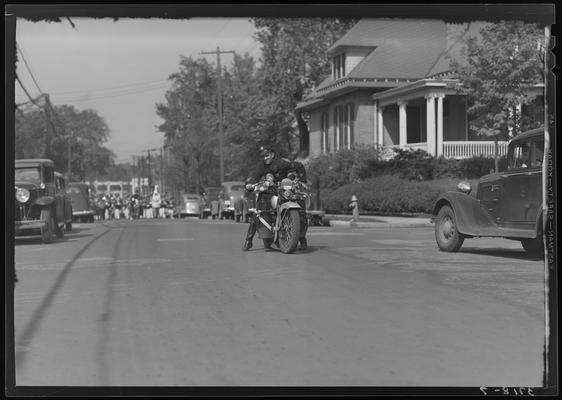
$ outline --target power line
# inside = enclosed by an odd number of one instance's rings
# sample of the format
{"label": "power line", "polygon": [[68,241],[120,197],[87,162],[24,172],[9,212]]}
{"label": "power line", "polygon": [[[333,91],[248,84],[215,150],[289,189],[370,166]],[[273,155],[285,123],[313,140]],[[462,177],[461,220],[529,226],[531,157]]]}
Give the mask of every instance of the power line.
{"label": "power line", "polygon": [[114,93],[100,94],[96,96],[88,96],[88,93],[78,97],[66,98],[63,97],[60,101],[71,102],[82,102],[94,100],[100,100],[109,98],[113,98],[125,96],[134,95],[141,93],[157,90],[161,90],[165,88],[165,86],[160,85],[156,86],[148,86],[144,88],[124,90],[124,91]]}
{"label": "power line", "polygon": [[[150,81],[134,83],[106,88],[95,89],[91,91],[94,91],[92,92],[99,91],[108,91],[118,89],[124,89],[131,88],[136,86],[149,85],[160,83],[168,82],[168,80],[166,79],[165,79]],[[52,92],[51,95],[72,94],[81,93],[85,92],[82,90],[74,90],[76,91],[56,92]]]}
{"label": "power line", "polygon": [[29,101],[38,107],[42,108],[42,106],[37,103],[37,100],[43,97],[44,95],[42,94],[38,97],[35,99],[31,97],[31,96],[25,87],[16,72],[16,79],[20,86],[23,90],[26,95],[29,99]]}
{"label": "power line", "polygon": [[19,44],[19,43],[16,42],[16,44],[18,51],[19,51],[25,66],[29,73],[32,79],[40,93],[44,92],[40,89],[40,88],[33,74],[29,65]]}

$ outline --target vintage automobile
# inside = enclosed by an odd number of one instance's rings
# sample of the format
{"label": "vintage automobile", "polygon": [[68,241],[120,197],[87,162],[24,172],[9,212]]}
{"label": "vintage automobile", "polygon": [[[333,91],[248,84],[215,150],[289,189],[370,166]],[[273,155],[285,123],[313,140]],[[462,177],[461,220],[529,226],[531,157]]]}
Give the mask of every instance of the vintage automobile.
{"label": "vintage automobile", "polygon": [[200,213],[200,209],[202,201],[202,197],[197,194],[183,194],[181,204],[177,207],[179,208],[177,214],[181,219],[187,216],[198,216]]}
{"label": "vintage automobile", "polygon": [[240,221],[245,213],[244,207],[245,207],[244,199],[245,193],[245,183],[241,181],[228,181],[222,183],[222,189],[223,195],[220,201],[220,218],[235,219],[236,221]]}
{"label": "vintage automobile", "polygon": [[501,172],[491,173],[480,178],[475,193],[467,182],[459,182],[456,191],[447,192],[438,198],[433,209],[433,217],[435,224],[435,235],[438,247],[443,251],[454,252],[459,250],[465,238],[482,237],[500,237],[520,241],[523,247],[528,253],[536,255],[543,253],[542,223],[543,207],[542,167],[544,150],[544,128],[539,128],[518,135],[508,143],[507,169]]}
{"label": "vintage automobile", "polygon": [[41,235],[44,243],[49,243],[53,241],[53,235],[59,238],[63,238],[65,230],[72,230],[72,207],[64,188],[64,179],[61,174],[55,172],[53,161],[48,159],[21,159],[15,161],[15,236],[19,237],[24,236]]}
{"label": "vintage automobile", "polygon": [[222,194],[222,187],[208,187],[204,189],[203,200],[200,207],[199,218],[205,219],[211,216],[216,219],[220,214],[220,201]]}
{"label": "vintage automobile", "polygon": [[94,218],[96,211],[94,200],[93,185],[83,182],[71,182],[66,185],[66,193],[70,197],[72,205],[72,212],[73,220],[83,222],[94,222]]}

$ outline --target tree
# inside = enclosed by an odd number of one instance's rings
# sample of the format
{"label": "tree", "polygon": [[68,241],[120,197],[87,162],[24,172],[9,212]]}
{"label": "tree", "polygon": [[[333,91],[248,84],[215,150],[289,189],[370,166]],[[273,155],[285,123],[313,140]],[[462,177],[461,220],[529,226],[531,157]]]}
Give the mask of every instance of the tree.
{"label": "tree", "polygon": [[468,37],[463,48],[463,57],[459,60],[452,60],[451,65],[460,82],[458,89],[461,93],[467,96],[469,123],[470,128],[479,135],[489,136],[495,139],[507,139],[509,132],[518,133],[541,125],[545,121],[537,121],[526,117],[517,111],[521,106],[536,107],[536,96],[532,90],[535,85],[544,83],[544,41],[544,32],[538,25],[525,23],[520,21],[501,21],[503,22],[485,24],[478,37]]}
{"label": "tree", "polygon": [[182,57],[180,63],[180,70],[169,77],[172,87],[166,94],[166,102],[156,104],[156,112],[165,122],[157,128],[165,134],[165,144],[181,164],[180,168],[183,172],[183,185],[184,191],[200,191],[203,187],[219,184],[218,180],[218,123],[216,101],[216,80],[214,76],[213,67],[204,59],[195,60],[190,57]]}
{"label": "tree", "polygon": [[[273,128],[284,135],[286,140],[285,146],[287,151],[295,152],[290,140],[298,135],[298,142],[299,152],[302,157],[308,155],[309,141],[309,132],[306,120],[301,110],[296,109],[297,103],[303,100],[305,93],[315,87],[330,73],[330,63],[326,56],[326,50],[355,24],[357,20],[349,19],[323,18],[253,18],[254,25],[258,30],[255,37],[262,45],[262,92],[268,97],[269,115],[275,124]],[[298,132],[294,132],[293,126],[296,121]]]}
{"label": "tree", "polygon": [[267,108],[266,101],[260,89],[260,75],[254,59],[247,54],[242,56],[235,53],[231,68],[225,70],[222,78],[223,86],[223,120],[225,131],[224,151],[225,157],[225,179],[232,180],[244,180],[248,175],[248,171],[252,170],[259,160],[258,149],[260,145],[271,142],[262,122],[264,108]]}
{"label": "tree", "polygon": [[49,113],[44,109],[27,112],[16,113],[15,130],[15,158],[30,158],[45,157],[45,148],[50,147],[48,157],[54,160],[56,171],[67,172],[69,163],[69,152],[71,157],[70,162],[72,174],[71,179],[89,180],[105,174],[107,167],[113,165],[115,156],[111,151],[103,146],[110,134],[108,126],[102,117],[92,110],[76,110],[73,106],[63,105],[62,106],[48,107]]}

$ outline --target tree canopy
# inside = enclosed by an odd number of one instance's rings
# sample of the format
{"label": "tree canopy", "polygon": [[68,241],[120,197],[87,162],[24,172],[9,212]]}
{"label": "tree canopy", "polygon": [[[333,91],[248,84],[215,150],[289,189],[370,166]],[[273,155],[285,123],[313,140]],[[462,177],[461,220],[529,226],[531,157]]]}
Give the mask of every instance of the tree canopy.
{"label": "tree canopy", "polygon": [[533,112],[523,114],[518,110],[522,106],[531,108],[536,107],[536,85],[544,84],[544,32],[538,25],[525,23],[520,21],[500,21],[502,22],[485,24],[477,36],[466,38],[462,60],[454,60],[451,64],[460,82],[459,91],[467,96],[469,106],[468,111],[470,128],[480,135],[506,139],[510,131],[514,134],[539,126],[543,121],[527,117]]}
{"label": "tree canopy", "polygon": [[[254,25],[257,29],[256,38],[262,45],[262,63],[263,73],[261,85],[264,95],[270,99],[269,104],[273,106],[270,110],[270,115],[277,119],[276,129],[284,135],[291,136],[297,136],[298,148],[291,148],[285,149],[291,152],[300,152],[302,157],[308,154],[309,140],[309,133],[306,121],[301,110],[296,110],[296,104],[303,100],[305,94],[319,84],[330,72],[330,61],[326,55],[326,51],[358,21],[353,19],[321,18],[253,18]],[[298,130],[293,129],[295,121]]]}
{"label": "tree canopy", "polygon": [[78,110],[68,105],[41,108],[26,112],[17,112],[15,120],[15,158],[36,158],[45,157],[53,160],[57,171],[66,172],[68,168],[68,147],[70,146],[71,165],[72,179],[86,180],[95,178],[106,173],[108,167],[114,164],[115,154],[102,145],[108,140],[110,132],[105,120],[92,110]]}

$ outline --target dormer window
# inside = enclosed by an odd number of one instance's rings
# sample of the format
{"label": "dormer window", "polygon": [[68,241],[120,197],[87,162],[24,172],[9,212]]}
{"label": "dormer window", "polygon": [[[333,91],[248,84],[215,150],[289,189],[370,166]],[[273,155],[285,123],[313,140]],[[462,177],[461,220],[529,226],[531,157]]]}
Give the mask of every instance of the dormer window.
{"label": "dormer window", "polygon": [[338,55],[337,55],[332,58],[332,76],[333,80],[336,80],[341,78],[345,76],[346,73],[345,68],[345,54],[343,53]]}

